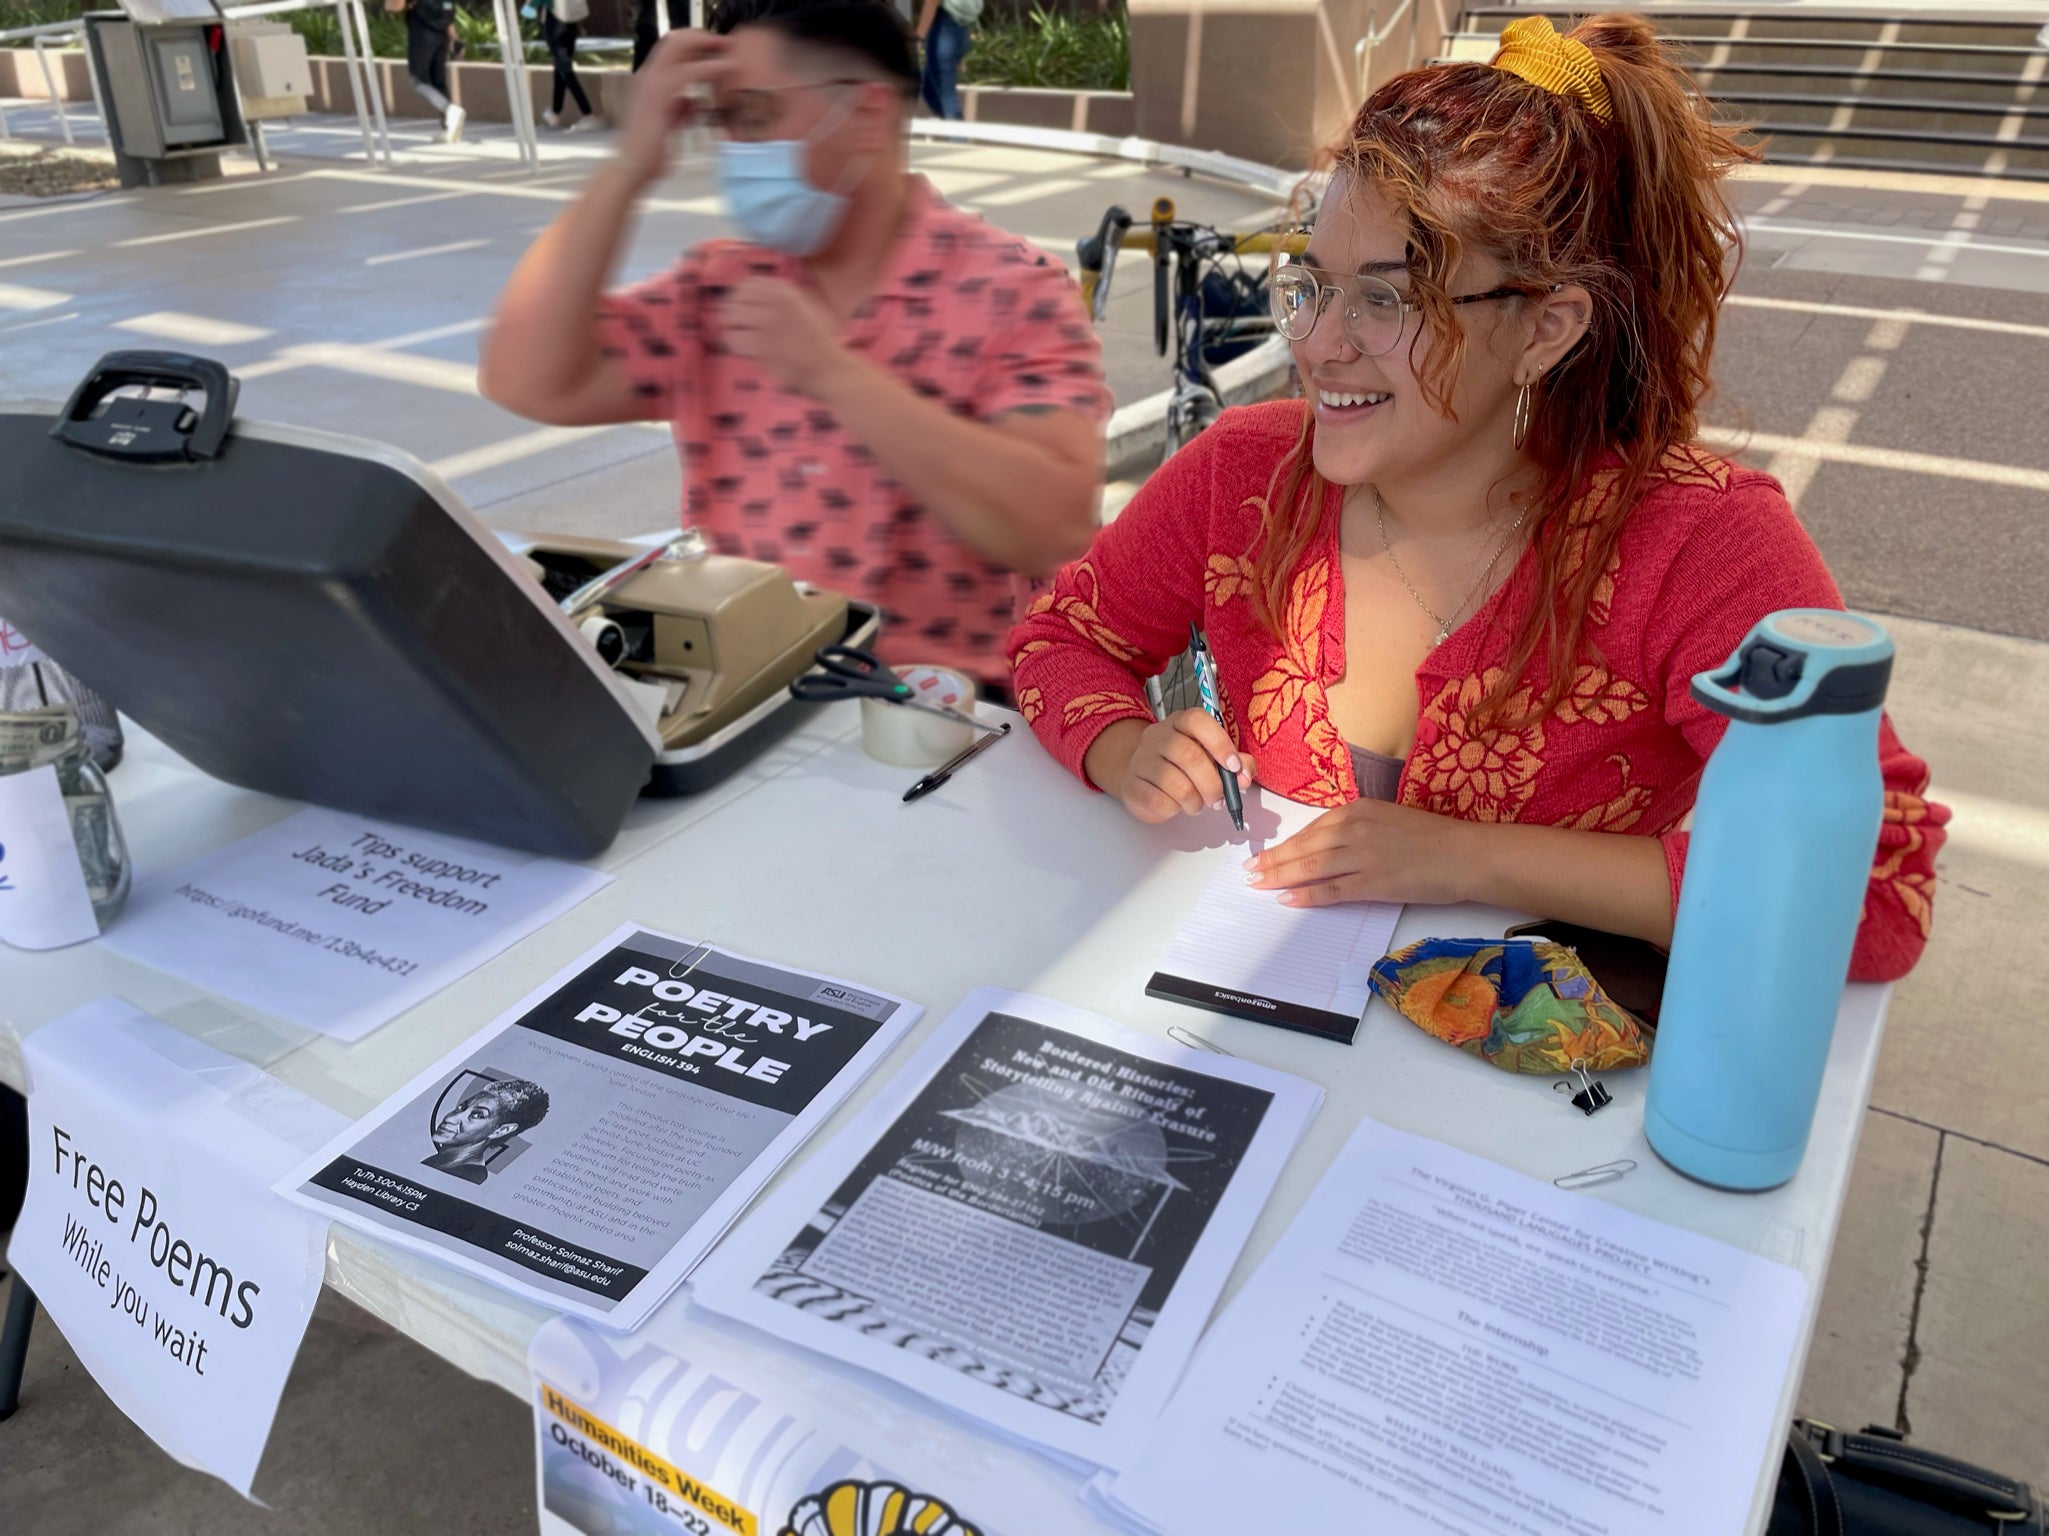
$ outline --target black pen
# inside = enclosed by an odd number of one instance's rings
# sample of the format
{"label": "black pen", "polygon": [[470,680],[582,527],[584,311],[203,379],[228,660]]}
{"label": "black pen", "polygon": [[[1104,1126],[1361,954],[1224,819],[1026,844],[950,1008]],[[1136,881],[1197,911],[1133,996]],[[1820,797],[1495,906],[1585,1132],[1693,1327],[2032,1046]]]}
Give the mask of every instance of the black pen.
{"label": "black pen", "polygon": [[[1222,728],[1224,724],[1217,700],[1209,652],[1199,625],[1190,622],[1191,648],[1203,711]],[[1245,831],[1241,792],[1237,776],[1219,763],[1224,804],[1237,831]]]}
{"label": "black pen", "polygon": [[954,773],[980,752],[1008,734],[1011,729],[1010,723],[1006,722],[992,734],[982,736],[943,765],[921,778],[901,797],[907,803],[936,790],[949,780]]}

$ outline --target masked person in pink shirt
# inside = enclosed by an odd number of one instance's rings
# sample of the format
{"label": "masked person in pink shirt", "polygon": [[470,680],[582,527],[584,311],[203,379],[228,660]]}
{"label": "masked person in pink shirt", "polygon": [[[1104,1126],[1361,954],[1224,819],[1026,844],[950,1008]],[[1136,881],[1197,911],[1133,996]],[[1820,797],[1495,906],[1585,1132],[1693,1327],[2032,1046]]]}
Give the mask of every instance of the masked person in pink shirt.
{"label": "masked person in pink shirt", "polygon": [[[1097,343],[1065,267],[1031,245],[947,204],[923,178],[907,172],[906,125],[919,80],[903,19],[882,0],[728,0],[707,31],[671,34],[637,76],[618,155],[531,248],[510,279],[482,353],[481,390],[506,408],[551,424],[671,421],[683,463],[684,521],[704,531],[714,549],[777,563],[799,578],[880,604],[887,616],[880,649],[886,659],[942,661],[999,687],[1007,677],[1001,641],[1013,617],[1017,576],[1043,576],[1086,547],[1094,527],[1109,403]],[[638,198],[665,173],[674,132],[692,123],[714,130],[718,192],[739,238],[701,244],[665,273],[621,292],[605,290]]]}

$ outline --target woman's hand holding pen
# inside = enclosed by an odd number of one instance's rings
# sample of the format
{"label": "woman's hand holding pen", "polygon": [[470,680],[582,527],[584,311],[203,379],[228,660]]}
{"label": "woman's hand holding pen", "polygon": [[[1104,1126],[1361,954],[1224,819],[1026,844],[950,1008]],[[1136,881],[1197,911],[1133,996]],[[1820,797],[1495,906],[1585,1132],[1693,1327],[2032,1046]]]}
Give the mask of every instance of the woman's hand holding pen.
{"label": "woman's hand holding pen", "polygon": [[1362,799],[1331,810],[1293,836],[1245,860],[1248,885],[1278,892],[1281,903],[1306,907],[1366,900],[1426,903],[1447,903],[1478,898],[1473,884],[1488,827],[1382,801]]}
{"label": "woman's hand holding pen", "polygon": [[1253,784],[1253,758],[1235,747],[1226,731],[1202,709],[1184,709],[1157,723],[1122,720],[1107,727],[1090,747],[1084,766],[1092,783],[1117,798],[1143,823],[1160,823],[1178,814],[1194,814],[1223,806],[1221,770],[1235,773],[1243,790]]}

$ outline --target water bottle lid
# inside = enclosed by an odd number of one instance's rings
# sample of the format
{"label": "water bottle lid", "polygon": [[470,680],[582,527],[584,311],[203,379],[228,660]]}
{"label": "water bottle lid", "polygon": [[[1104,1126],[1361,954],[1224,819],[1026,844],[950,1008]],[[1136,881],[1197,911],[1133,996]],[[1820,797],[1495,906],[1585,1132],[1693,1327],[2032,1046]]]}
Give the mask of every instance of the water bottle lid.
{"label": "water bottle lid", "polygon": [[1772,724],[1822,714],[1860,714],[1883,707],[1895,651],[1890,637],[1876,622],[1862,616],[1836,610],[1795,609],[1773,613],[1759,622],[1721,668],[1695,675],[1691,691],[1697,702],[1732,719],[1757,724]]}

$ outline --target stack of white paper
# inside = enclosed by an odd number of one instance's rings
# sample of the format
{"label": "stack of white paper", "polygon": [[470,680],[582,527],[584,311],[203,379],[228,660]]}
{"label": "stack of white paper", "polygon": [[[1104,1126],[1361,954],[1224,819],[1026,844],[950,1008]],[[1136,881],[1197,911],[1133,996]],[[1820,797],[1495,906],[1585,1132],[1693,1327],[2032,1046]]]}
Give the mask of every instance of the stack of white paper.
{"label": "stack of white paper", "polygon": [[1311,908],[1282,904],[1278,890],[1251,887],[1242,866],[1246,853],[1274,845],[1312,824],[1323,812],[1269,795],[1248,808],[1248,836],[1210,855],[1217,863],[1197,902],[1176,933],[1146,990],[1150,996],[1350,1043],[1370,999],[1370,968],[1385,954],[1403,909],[1400,903],[1354,902]]}
{"label": "stack of white paper", "polygon": [[1270,1069],[1150,1037],[1039,998],[987,989],[971,994],[884,1091],[719,1248],[691,1281],[699,1304],[896,1380],[1033,1446],[1091,1466],[1121,1467],[1163,1408],[1252,1225],[1323,1095],[1315,1085]]}
{"label": "stack of white paper", "polygon": [[1796,1342],[1806,1287],[1801,1275],[1767,1260],[1530,1179],[1452,1148],[1364,1123],[1291,1226],[1212,1331],[1145,1449],[1120,1476],[1091,1485],[1092,1503],[1142,1530],[1176,1534],[1219,1531],[1372,1532],[1376,1536],[1724,1536],[1744,1530],[1757,1484],[1782,1428],[1775,1415]]}

